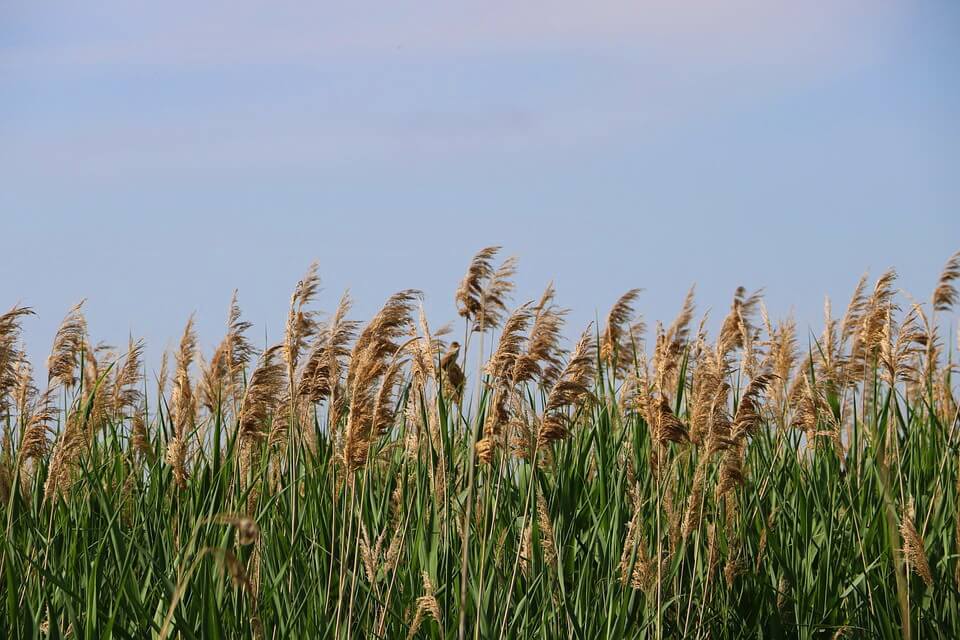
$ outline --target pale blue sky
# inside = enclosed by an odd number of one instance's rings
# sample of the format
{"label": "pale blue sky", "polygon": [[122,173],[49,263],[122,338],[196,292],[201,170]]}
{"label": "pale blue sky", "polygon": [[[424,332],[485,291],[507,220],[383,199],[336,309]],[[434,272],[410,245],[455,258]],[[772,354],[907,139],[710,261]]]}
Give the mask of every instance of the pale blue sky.
{"label": "pale blue sky", "polygon": [[453,290],[474,250],[494,242],[520,258],[518,302],[535,297],[552,278],[577,330],[629,287],[645,287],[639,306],[648,320],[672,318],[691,282],[698,283],[700,309],[725,310],[735,286],[766,287],[771,314],[819,324],[824,293],[842,307],[861,272],[898,266],[904,287],[926,300],[944,261],[960,244],[960,2],[836,1],[825,3],[736,0],[728,2],[358,2],[354,3],[224,2],[0,2],[0,305],[30,304],[40,315],[26,323],[29,351],[43,358],[63,312],[83,296],[94,338],[122,345],[129,330],[146,337],[154,355],[177,337],[187,316],[195,309],[206,352],[221,333],[233,287],[258,336],[279,337],[290,291],[312,258],[319,258],[325,289],[320,306],[331,310],[344,287],[350,287],[364,318],[397,288],[421,287],[434,325],[454,318]]}

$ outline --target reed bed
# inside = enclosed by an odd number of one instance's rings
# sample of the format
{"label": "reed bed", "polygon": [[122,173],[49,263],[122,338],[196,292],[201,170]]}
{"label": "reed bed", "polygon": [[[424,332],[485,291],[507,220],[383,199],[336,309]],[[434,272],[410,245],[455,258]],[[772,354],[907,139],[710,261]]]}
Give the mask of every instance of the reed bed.
{"label": "reed bed", "polygon": [[368,321],[353,320],[349,295],[323,315],[318,270],[313,264],[292,293],[283,339],[262,351],[254,348],[235,292],[222,341],[204,355],[190,319],[159,371],[146,373],[143,342],[131,337],[121,349],[91,343],[82,302],[68,312],[53,343],[45,385],[35,381],[20,336],[34,310],[17,306],[0,316],[0,526],[0,636],[14,638],[842,638],[957,637],[960,626],[960,448],[953,358],[960,252],[948,261],[927,303],[898,292],[894,270],[860,283],[840,316],[826,303],[822,331],[808,333],[769,315],[761,294],[738,289],[714,336],[697,313],[692,289],[675,319],[646,328],[639,315],[641,290],[626,291],[599,323],[570,328],[552,285],[531,301],[513,304],[516,262],[489,246],[474,257],[455,296],[460,322],[433,329],[423,314],[418,290],[399,291]]}

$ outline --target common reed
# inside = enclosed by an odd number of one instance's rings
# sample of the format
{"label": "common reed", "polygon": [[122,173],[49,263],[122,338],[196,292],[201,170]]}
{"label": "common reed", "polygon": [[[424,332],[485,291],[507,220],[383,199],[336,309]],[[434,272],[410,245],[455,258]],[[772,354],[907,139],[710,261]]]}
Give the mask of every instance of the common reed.
{"label": "common reed", "polygon": [[514,305],[516,261],[490,246],[474,255],[453,297],[465,334],[452,341],[446,329],[432,330],[417,289],[396,292],[369,321],[353,320],[350,295],[327,300],[314,262],[277,316],[284,331],[260,354],[233,291],[223,339],[203,350],[190,316],[176,349],[151,371],[150,345],[129,334],[115,350],[93,340],[80,303],[69,310],[53,339],[46,384],[36,384],[22,332],[35,310],[17,305],[0,316],[0,525],[0,634],[4,637],[164,637],[489,638],[954,637],[960,629],[960,423],[956,383],[959,252],[950,257],[928,293],[915,299],[900,290],[895,269],[861,278],[841,316],[827,298],[820,328],[767,308],[761,291],[736,286],[728,309],[714,319],[698,312],[692,287],[673,321],[642,323],[642,300],[660,294],[654,281],[627,291],[570,342],[561,295],[552,284]]}

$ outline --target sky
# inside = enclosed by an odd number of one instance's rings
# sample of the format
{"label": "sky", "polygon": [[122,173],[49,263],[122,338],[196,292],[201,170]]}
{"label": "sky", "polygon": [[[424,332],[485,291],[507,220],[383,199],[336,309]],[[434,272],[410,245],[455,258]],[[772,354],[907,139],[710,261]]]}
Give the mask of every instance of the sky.
{"label": "sky", "polygon": [[83,298],[93,339],[121,346],[130,334],[144,337],[153,356],[173,344],[193,311],[206,353],[222,335],[233,289],[261,344],[280,339],[290,293],[311,260],[318,259],[324,288],[317,307],[331,311],[346,287],[356,300],[355,316],[368,318],[394,290],[420,288],[433,325],[456,319],[453,293],[473,252],[493,243],[519,258],[516,303],[535,298],[552,279],[575,334],[630,288],[644,288],[637,306],[649,323],[674,317],[688,288],[696,282],[698,309],[722,317],[736,287],[764,288],[771,317],[796,316],[802,332],[819,330],[825,294],[841,310],[861,274],[897,267],[902,288],[926,301],[946,258],[960,247],[960,3],[840,0],[824,3],[760,0],[701,1],[351,2],[115,2],[47,3],[0,1],[0,306],[31,305],[38,315],[26,321],[25,340],[40,368],[66,309]]}

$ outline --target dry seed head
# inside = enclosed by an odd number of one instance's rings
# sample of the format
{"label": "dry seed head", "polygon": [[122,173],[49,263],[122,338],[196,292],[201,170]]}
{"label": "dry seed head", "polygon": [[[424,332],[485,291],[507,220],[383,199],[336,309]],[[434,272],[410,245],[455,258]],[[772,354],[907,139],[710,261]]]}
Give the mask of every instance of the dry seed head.
{"label": "dry seed head", "polygon": [[544,560],[547,564],[551,565],[555,564],[557,557],[557,553],[553,526],[546,500],[541,493],[537,493],[537,522],[540,534],[540,542]]}
{"label": "dry seed head", "polygon": [[54,497],[66,493],[72,484],[74,468],[79,457],[89,442],[89,434],[84,423],[84,419],[78,411],[74,411],[68,414],[64,428],[55,441],[48,469],[48,474],[44,489],[44,500],[48,501]]}
{"label": "dry seed head", "polygon": [[654,438],[659,444],[664,445],[669,442],[681,443],[689,440],[686,428],[681,421],[677,418],[672,409],[669,402],[665,396],[661,394],[657,407],[657,414],[654,432],[653,434]]}
{"label": "dry seed head", "polygon": [[243,375],[250,360],[257,352],[247,339],[245,333],[252,327],[251,323],[243,320],[238,301],[238,291],[234,290],[230,304],[227,321],[227,333],[215,350],[208,366],[203,366],[200,393],[203,404],[211,414],[215,412],[218,405],[229,398],[236,399],[238,391],[243,381]]}
{"label": "dry seed head", "polygon": [[960,277],[960,251],[958,251],[948,260],[942,272],[936,288],[932,297],[932,305],[935,311],[948,311],[958,302],[958,292],[953,282]]}
{"label": "dry seed head", "polygon": [[515,286],[512,279],[516,273],[516,258],[510,256],[497,268],[484,288],[481,297],[481,308],[473,331],[484,331],[499,327],[506,312],[508,299]]}
{"label": "dry seed head", "polygon": [[315,260],[310,265],[305,275],[298,283],[291,297],[283,344],[283,357],[289,372],[296,370],[300,355],[308,345],[317,329],[316,312],[305,309],[319,292],[320,280],[318,273],[318,264]]}
{"label": "dry seed head", "polygon": [[[257,366],[251,376],[241,404],[238,426],[239,432],[238,436],[241,447],[251,447],[260,442],[266,437],[266,425],[271,412],[277,407],[283,390],[285,369],[280,357],[284,345],[276,345],[267,349],[261,356]],[[282,421],[278,416],[277,421]]]}
{"label": "dry seed head", "polygon": [[20,447],[20,466],[25,461],[40,458],[46,454],[49,447],[49,442],[47,436],[51,431],[51,424],[56,418],[58,412],[55,406],[54,398],[57,387],[47,389],[38,399],[32,411],[24,429]]}
{"label": "dry seed head", "polygon": [[595,343],[592,333],[592,322],[583,333],[561,374],[547,396],[538,436],[539,442],[543,444],[568,437],[569,433],[567,427],[570,418],[563,411],[566,407],[575,406],[591,395],[590,386],[594,375]]}
{"label": "dry seed head", "polygon": [[411,362],[411,370],[413,387],[422,393],[426,392],[427,387],[431,381],[435,380],[437,374],[436,355],[439,351],[439,344],[435,344],[427,320],[423,304],[419,308],[418,321],[419,335],[416,329],[411,329],[411,335],[419,338],[410,343],[407,348]]}
{"label": "dry seed head", "polygon": [[377,562],[377,555],[370,545],[367,529],[365,524],[361,522],[361,534],[358,540],[358,544],[366,578],[371,585],[375,584],[376,580]]}
{"label": "dry seed head", "polygon": [[845,344],[848,339],[852,337],[860,323],[867,306],[867,299],[865,295],[868,274],[865,273],[858,282],[851,297],[844,315],[841,320],[839,329],[840,345]]}
{"label": "dry seed head", "polygon": [[619,298],[611,308],[607,315],[606,326],[600,340],[600,358],[611,363],[616,367],[620,368],[632,359],[630,339],[629,325],[634,317],[634,303],[643,289],[636,288],[628,291]]}
{"label": "dry seed head", "polygon": [[81,352],[86,341],[87,326],[81,308],[85,301],[81,301],[70,309],[57,330],[51,352],[47,362],[48,376],[48,383],[56,381],[68,388],[75,386],[78,380],[77,374]]}
{"label": "dry seed head", "polygon": [[467,272],[458,287],[455,297],[459,315],[470,321],[476,319],[482,310],[482,296],[485,283],[493,276],[493,259],[500,250],[500,246],[491,246],[482,249],[474,256],[469,265]]}
{"label": "dry seed head", "polygon": [[186,482],[188,478],[188,472],[186,466],[187,448],[187,444],[184,438],[178,435],[172,437],[168,443],[165,456],[165,462],[172,467],[175,482],[180,490],[186,489]]}
{"label": "dry seed head", "polygon": [[566,310],[557,308],[553,301],[555,292],[552,283],[547,286],[534,310],[533,323],[526,344],[526,351],[516,358],[512,378],[515,383],[529,382],[538,377],[547,389],[554,385],[563,369],[563,351],[560,347],[560,342]]}
{"label": "dry seed head", "polygon": [[[12,392],[8,390],[11,377],[4,382],[0,382],[0,414],[7,413],[9,402],[6,396],[12,395],[13,405],[17,412],[21,425],[29,420],[32,405],[38,395],[38,390],[33,381],[33,371],[32,366],[26,358],[25,350],[23,346],[9,351],[0,346],[0,370],[5,369],[8,358],[13,358],[16,362],[13,372],[13,381]],[[9,377],[10,373],[8,366],[6,372]],[[0,378],[4,377],[4,373],[0,373]],[[4,338],[0,338],[1,343]]]}
{"label": "dry seed head", "polygon": [[933,578],[925,552],[923,538],[916,529],[914,524],[915,512],[914,501],[911,496],[906,508],[901,516],[900,531],[904,544],[903,551],[909,566],[923,581],[929,589],[933,587]]}
{"label": "dry seed head", "polygon": [[159,372],[157,375],[157,383],[158,399],[162,404],[165,397],[166,386],[168,377],[168,370],[169,362],[167,350],[164,350],[161,355],[161,363]]}
{"label": "dry seed head", "polygon": [[241,319],[241,312],[238,301],[238,290],[234,290],[231,300],[227,324],[227,334],[223,342],[226,355],[227,367],[231,385],[237,385],[241,383],[243,374],[251,359],[258,352],[249,342],[245,334],[253,325],[249,322]]}
{"label": "dry seed head", "polygon": [[619,566],[621,584],[628,585],[633,589],[646,591],[651,587],[656,578],[656,567],[649,555],[646,544],[641,531],[641,510],[635,505],[634,515],[627,525],[627,533],[621,555]]}
{"label": "dry seed head", "polygon": [[147,461],[153,461],[155,456],[147,429],[146,419],[144,415],[146,409],[142,409],[135,413],[133,417],[131,430],[130,443],[133,451]]}
{"label": "dry seed head", "polygon": [[419,630],[426,615],[429,614],[438,624],[442,624],[441,613],[438,601],[434,595],[434,588],[427,572],[423,570],[422,574],[423,588],[424,595],[417,598],[415,615],[410,625],[407,637],[409,639],[414,637]]}
{"label": "dry seed head", "polygon": [[656,342],[653,355],[654,383],[656,391],[665,393],[674,387],[674,378],[679,371],[680,358],[688,341],[690,323],[693,319],[695,287],[691,287],[685,298],[680,312],[668,329],[664,330],[662,326],[658,323],[656,334]]}
{"label": "dry seed head", "polygon": [[487,373],[493,378],[505,383],[511,381],[517,359],[522,352],[526,339],[525,332],[532,318],[532,313],[528,302],[515,309],[506,320],[496,349],[485,367]]}
{"label": "dry seed head", "polygon": [[190,369],[196,354],[197,338],[194,326],[194,316],[191,314],[184,329],[176,356],[176,369],[173,382],[174,386],[171,398],[171,417],[174,423],[174,431],[184,442],[187,432],[193,428],[196,416],[196,404],[190,378]]}
{"label": "dry seed head", "polygon": [[687,503],[687,507],[683,521],[682,534],[682,538],[685,540],[695,531],[699,529],[702,514],[704,507],[704,487],[706,480],[708,464],[708,456],[704,455],[698,462],[694,475],[693,483]]}
{"label": "dry seed head", "polygon": [[121,367],[117,370],[113,381],[111,405],[117,415],[124,416],[141,403],[143,395],[139,387],[142,381],[142,369],[143,353],[145,346],[143,339],[134,341],[131,335],[128,344],[128,349]]}
{"label": "dry seed head", "polygon": [[415,304],[422,294],[415,290],[405,290],[391,296],[382,308],[361,332],[354,345],[351,355],[347,383],[350,401],[343,456],[350,470],[356,470],[366,463],[369,449],[374,436],[384,432],[392,425],[395,411],[393,392],[401,377],[403,362],[401,356],[404,345],[397,344],[397,340],[408,334],[412,324],[411,315]]}

